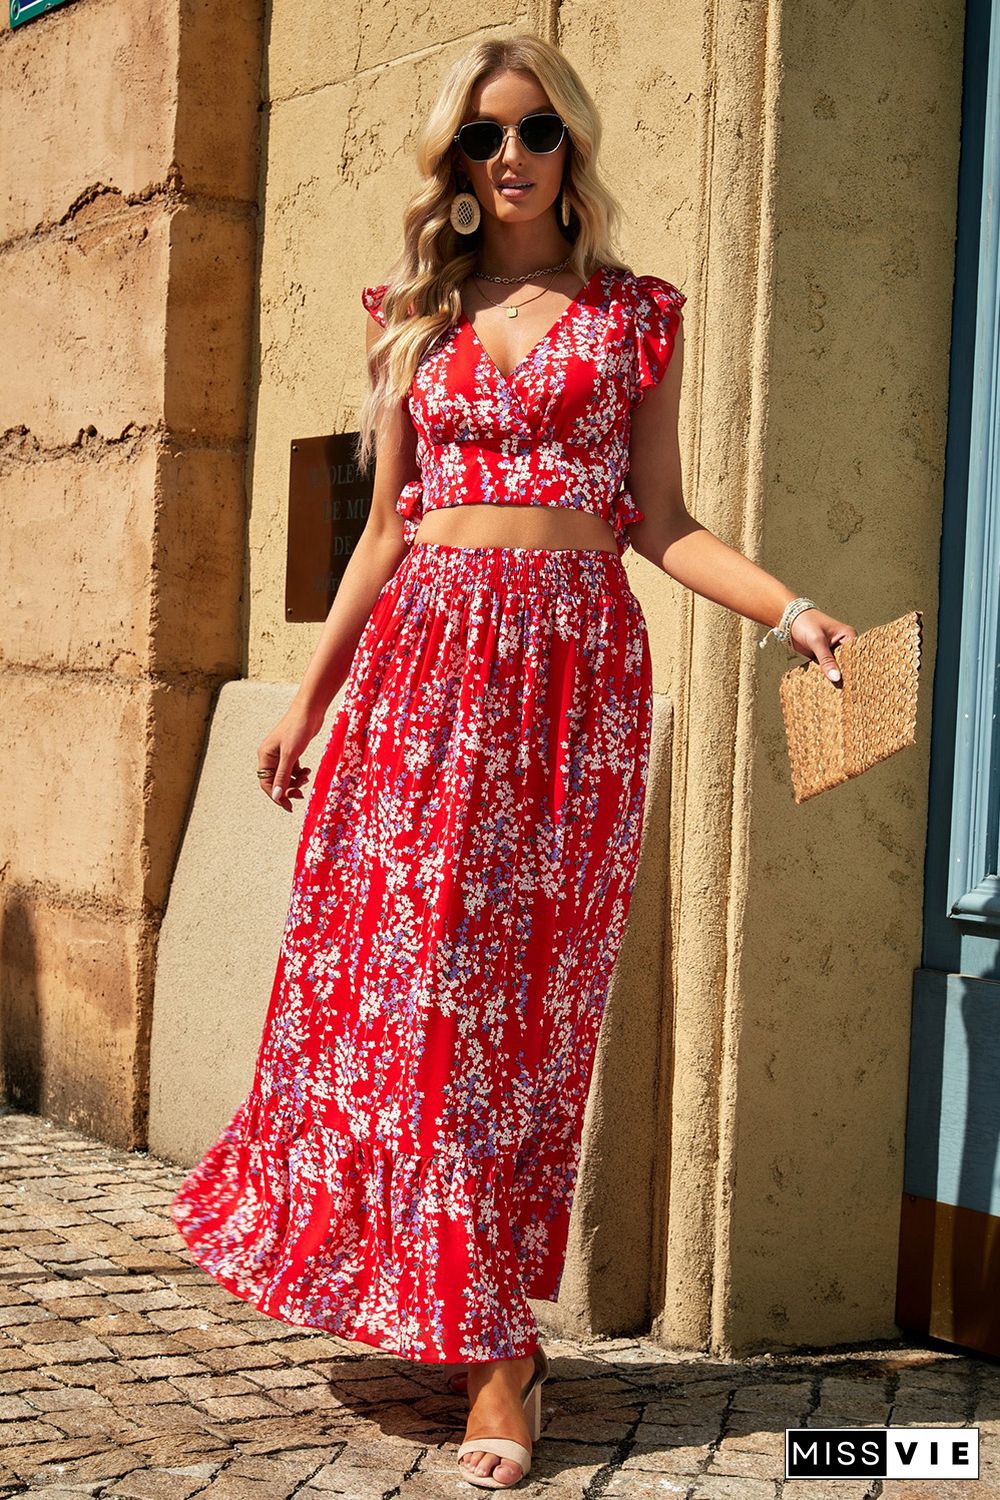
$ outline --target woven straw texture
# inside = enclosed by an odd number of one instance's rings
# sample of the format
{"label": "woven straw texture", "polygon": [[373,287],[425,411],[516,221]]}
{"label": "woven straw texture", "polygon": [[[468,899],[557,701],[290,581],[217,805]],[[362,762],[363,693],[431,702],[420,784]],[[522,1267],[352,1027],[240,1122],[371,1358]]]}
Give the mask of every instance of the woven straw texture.
{"label": "woven straw texture", "polygon": [[786,732],[794,797],[797,803],[856,776],[915,741],[915,733],[922,622],[921,611],[911,611],[893,620],[874,627],[839,645],[834,652],[842,677],[841,684],[833,684],[815,661],[804,662],[784,673],[778,684]]}

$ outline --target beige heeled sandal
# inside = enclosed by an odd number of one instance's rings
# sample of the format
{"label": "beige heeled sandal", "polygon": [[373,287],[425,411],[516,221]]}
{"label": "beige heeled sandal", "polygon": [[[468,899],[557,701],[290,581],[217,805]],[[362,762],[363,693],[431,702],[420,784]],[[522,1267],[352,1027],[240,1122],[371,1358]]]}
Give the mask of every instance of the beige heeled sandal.
{"label": "beige heeled sandal", "polygon": [[[530,1450],[514,1440],[500,1437],[480,1436],[464,1441],[458,1448],[456,1459],[461,1474],[469,1483],[480,1487],[509,1488],[519,1483],[530,1472],[532,1455]],[[526,1414],[532,1443],[536,1442],[541,1433],[541,1386],[551,1371],[545,1352],[539,1343],[535,1353],[535,1368],[522,1393],[522,1401]],[[522,1473],[516,1481],[506,1484],[490,1475],[477,1475],[461,1463],[462,1455],[473,1451],[486,1452],[521,1465]]]}

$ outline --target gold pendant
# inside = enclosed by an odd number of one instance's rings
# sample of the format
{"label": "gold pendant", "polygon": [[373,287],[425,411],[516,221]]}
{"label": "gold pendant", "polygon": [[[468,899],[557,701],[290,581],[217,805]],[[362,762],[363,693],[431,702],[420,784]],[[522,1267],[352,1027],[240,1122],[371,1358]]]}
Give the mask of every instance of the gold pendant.
{"label": "gold pendant", "polygon": [[510,305],[507,309],[507,314],[508,318],[515,318],[518,314],[516,306]]}

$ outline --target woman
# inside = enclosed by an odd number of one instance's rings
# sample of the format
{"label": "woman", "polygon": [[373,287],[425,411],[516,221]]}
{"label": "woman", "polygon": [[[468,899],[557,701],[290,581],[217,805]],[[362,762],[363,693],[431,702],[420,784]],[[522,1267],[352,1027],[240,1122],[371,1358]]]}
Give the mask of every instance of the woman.
{"label": "woman", "polygon": [[293,705],[258,750],[261,787],[287,812],[310,772],[298,762],[341,684],[347,681],[303,815],[290,906],[252,1089],[218,1141],[181,1184],[172,1213],[196,1260],[224,1285],[271,1315],[428,1362],[466,1363],[469,1416],[458,1462],[471,1483],[506,1488],[528,1473],[547,1364],[528,1300],[558,1297],[587,1094],[611,970],[621,943],[638,859],[651,723],[651,670],[645,620],[620,558],[627,545],[687,587],[773,629],[794,615],[788,639],[834,675],[832,646],[855,635],[697,524],[684,508],[677,433],[685,295],[669,282],[624,267],[609,248],[618,209],[597,173],[598,118],[580,79],[557,49],[532,35],[479,43],[454,66],[425,125],[418,156],[425,181],[405,211],[403,254],[385,283],[364,288],[372,388],[362,413],[361,464],[378,448],[371,511]]}

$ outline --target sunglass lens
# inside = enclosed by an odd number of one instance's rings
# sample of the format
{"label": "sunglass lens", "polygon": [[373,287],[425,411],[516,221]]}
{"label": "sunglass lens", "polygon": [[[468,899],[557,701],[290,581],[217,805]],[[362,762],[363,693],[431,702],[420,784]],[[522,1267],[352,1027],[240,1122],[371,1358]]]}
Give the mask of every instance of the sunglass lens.
{"label": "sunglass lens", "polygon": [[564,127],[561,119],[558,115],[550,113],[542,113],[524,117],[520,129],[520,137],[526,148],[534,154],[546,154],[556,150],[562,138]]}
{"label": "sunglass lens", "polygon": [[472,122],[462,126],[458,133],[460,147],[471,160],[484,161],[495,155],[500,148],[503,138],[503,133],[499,125],[493,122]]}

